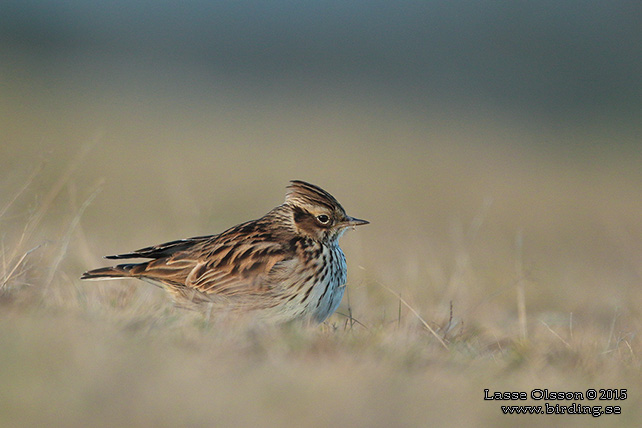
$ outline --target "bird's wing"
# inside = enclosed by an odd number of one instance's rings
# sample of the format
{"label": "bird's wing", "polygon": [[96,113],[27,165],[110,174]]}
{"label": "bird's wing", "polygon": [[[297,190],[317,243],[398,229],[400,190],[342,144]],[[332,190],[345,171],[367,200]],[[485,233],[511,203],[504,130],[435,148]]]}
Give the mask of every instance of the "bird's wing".
{"label": "bird's wing", "polygon": [[[237,227],[221,234],[205,238],[198,238],[188,244],[189,240],[177,241],[138,251],[130,254],[141,254],[137,257],[150,257],[161,256],[154,260],[131,267],[131,275],[142,277],[176,286],[194,289],[203,293],[227,296],[261,294],[269,290],[275,279],[284,277],[284,269],[289,271],[295,264],[287,262],[295,257],[295,251],[266,235],[250,230]],[[168,249],[178,249],[167,256]]]}
{"label": "bird's wing", "polygon": [[147,247],[128,253],[106,256],[107,259],[121,259],[144,258],[158,259],[167,257],[181,251],[189,251],[189,249],[208,241],[213,241],[220,235],[209,235],[207,236],[201,236],[185,239],[172,241],[157,245]]}

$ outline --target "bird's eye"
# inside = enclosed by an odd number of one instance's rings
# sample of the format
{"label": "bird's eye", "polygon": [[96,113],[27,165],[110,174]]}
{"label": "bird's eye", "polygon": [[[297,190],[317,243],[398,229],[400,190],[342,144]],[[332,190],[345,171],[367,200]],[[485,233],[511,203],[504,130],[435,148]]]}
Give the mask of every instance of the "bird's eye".
{"label": "bird's eye", "polygon": [[330,222],[330,218],[328,215],[322,214],[320,216],[319,214],[316,218],[320,224],[325,225],[326,225]]}

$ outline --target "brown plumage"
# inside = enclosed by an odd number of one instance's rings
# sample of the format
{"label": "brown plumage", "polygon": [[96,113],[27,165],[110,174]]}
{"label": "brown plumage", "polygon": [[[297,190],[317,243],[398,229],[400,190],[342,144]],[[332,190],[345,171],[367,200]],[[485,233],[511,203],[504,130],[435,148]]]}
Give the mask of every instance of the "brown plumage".
{"label": "brown plumage", "polygon": [[317,186],[294,179],[288,187],[285,202],[259,219],[242,223],[216,235],[202,236],[169,242],[145,248],[129,253],[105,257],[109,259],[147,258],[152,260],[140,263],[128,263],[84,272],[82,279],[140,278],[161,286],[169,292],[179,306],[197,309],[209,308],[218,312],[248,313],[277,322],[299,319],[321,322],[336,310],[343,296],[346,277],[345,257],[337,242],[347,228],[369,223],[349,216],[333,196]]}

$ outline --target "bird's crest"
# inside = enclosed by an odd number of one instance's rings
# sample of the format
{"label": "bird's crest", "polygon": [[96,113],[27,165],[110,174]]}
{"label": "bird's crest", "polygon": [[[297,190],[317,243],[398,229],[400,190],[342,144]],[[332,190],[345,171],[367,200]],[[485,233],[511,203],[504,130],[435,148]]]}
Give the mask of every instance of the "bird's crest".
{"label": "bird's crest", "polygon": [[338,201],[330,194],[321,188],[306,182],[298,180],[292,180],[287,190],[285,202],[294,205],[314,205],[327,207],[331,211],[339,210],[345,214],[345,211]]}

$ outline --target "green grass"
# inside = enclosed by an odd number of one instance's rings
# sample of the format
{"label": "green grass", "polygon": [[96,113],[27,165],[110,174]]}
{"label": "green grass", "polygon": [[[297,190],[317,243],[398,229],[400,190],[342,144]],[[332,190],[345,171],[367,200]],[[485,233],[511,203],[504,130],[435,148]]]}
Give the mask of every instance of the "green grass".
{"label": "green grass", "polygon": [[[642,284],[641,160],[638,151],[599,151],[611,138],[634,139],[634,132],[627,129],[599,133],[599,125],[571,131],[536,131],[509,118],[463,118],[464,127],[438,121],[426,122],[406,111],[391,116],[361,108],[321,105],[313,109],[206,106],[182,110],[147,107],[135,118],[97,101],[50,111],[50,98],[31,111],[7,100],[1,166],[5,174],[0,191],[0,371],[0,426],[499,426],[552,424],[630,426],[642,416],[639,331]],[[332,192],[351,215],[372,221],[370,225],[347,233],[342,241],[349,268],[349,292],[339,312],[319,328],[246,326],[216,323],[199,314],[174,309],[161,291],[140,281],[80,282],[80,273],[105,263],[101,256],[174,239],[220,231],[232,225],[262,215],[282,200],[288,179],[306,179]],[[625,401],[586,402],[582,405],[621,405],[621,416],[503,416],[498,402],[483,401],[485,388],[495,391],[585,391],[589,388],[627,388],[630,394]],[[537,147],[539,140],[556,140],[558,146]]]}

